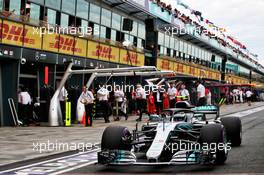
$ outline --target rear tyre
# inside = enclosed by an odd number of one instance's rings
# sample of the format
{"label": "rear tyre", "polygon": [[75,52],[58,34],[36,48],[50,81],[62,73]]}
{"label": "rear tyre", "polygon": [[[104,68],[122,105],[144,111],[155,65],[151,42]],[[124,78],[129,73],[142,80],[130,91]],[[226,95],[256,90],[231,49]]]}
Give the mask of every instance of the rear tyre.
{"label": "rear tyre", "polygon": [[131,134],[128,128],[120,126],[109,126],[104,130],[101,142],[101,150],[123,150],[130,151],[131,149]]}
{"label": "rear tyre", "polygon": [[213,163],[216,164],[224,164],[227,158],[227,154],[224,148],[219,146],[220,144],[223,145],[225,144],[226,137],[225,135],[225,131],[222,125],[218,124],[209,124],[202,127],[200,133],[200,142],[202,147],[210,148],[212,150],[202,150],[204,151],[208,151],[216,156],[213,159]]}
{"label": "rear tyre", "polygon": [[232,146],[240,146],[242,141],[242,126],[240,118],[236,117],[225,117],[227,118],[222,118],[220,119],[225,128],[227,137],[227,141],[230,141]]}

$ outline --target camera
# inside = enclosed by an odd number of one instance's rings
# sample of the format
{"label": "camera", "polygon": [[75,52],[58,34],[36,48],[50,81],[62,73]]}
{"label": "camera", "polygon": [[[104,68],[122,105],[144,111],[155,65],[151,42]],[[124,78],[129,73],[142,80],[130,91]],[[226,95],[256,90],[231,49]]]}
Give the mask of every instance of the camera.
{"label": "camera", "polygon": [[24,63],[25,65],[27,61],[26,58],[21,58],[21,61],[20,61],[23,66]]}

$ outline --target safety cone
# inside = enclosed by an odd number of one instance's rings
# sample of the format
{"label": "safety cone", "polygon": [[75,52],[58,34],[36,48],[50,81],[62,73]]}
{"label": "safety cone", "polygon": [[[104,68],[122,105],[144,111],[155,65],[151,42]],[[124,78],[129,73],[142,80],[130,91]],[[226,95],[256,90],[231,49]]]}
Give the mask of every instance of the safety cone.
{"label": "safety cone", "polygon": [[[86,116],[87,118],[86,113],[85,111],[82,119],[82,123],[85,127],[86,125]],[[90,124],[90,117],[88,117],[88,127]]]}
{"label": "safety cone", "polygon": [[86,112],[84,112],[82,119],[81,125],[82,123],[85,127],[86,121]]}

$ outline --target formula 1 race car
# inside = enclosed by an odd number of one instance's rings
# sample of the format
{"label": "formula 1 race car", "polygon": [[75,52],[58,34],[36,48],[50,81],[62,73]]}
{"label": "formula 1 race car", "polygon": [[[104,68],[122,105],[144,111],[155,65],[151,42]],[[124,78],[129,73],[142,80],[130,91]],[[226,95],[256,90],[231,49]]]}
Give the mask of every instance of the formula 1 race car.
{"label": "formula 1 race car", "polygon": [[[219,118],[219,108],[216,106],[210,106],[192,107],[186,102],[181,102],[176,104],[176,108],[164,110],[160,115],[151,115],[148,122],[143,124],[139,132],[137,123],[136,129],[130,132],[128,128],[120,126],[109,126],[104,130],[101,142],[101,150],[98,154],[98,164],[119,165],[151,165],[166,164],[170,165],[181,164],[222,164],[226,161],[228,153],[232,146],[238,146],[241,144],[242,136],[242,129],[241,120],[236,117],[231,117]],[[208,117],[213,115],[217,116],[209,120]]]}

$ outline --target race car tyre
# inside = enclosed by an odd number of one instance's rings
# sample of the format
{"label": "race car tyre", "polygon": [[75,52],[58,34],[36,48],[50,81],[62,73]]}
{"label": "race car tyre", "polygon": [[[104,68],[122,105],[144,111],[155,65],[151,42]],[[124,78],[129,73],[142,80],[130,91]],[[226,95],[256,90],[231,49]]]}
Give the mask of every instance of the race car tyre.
{"label": "race car tyre", "polygon": [[110,126],[106,128],[103,133],[101,143],[101,150],[126,150],[130,151],[131,149],[131,134],[128,128],[120,126]]}
{"label": "race car tyre", "polygon": [[[208,151],[213,154],[215,154],[215,158],[213,159],[213,163],[216,164],[224,164],[227,158],[227,154],[223,146],[225,143],[226,138],[225,131],[224,127],[222,125],[218,124],[209,124],[202,127],[200,133],[200,142],[202,145],[203,151]],[[221,143],[221,147],[220,145]]]}
{"label": "race car tyre", "polygon": [[227,137],[227,140],[230,141],[232,146],[240,146],[242,141],[242,126],[240,118],[236,117],[225,117],[220,119],[222,123],[225,128]]}

